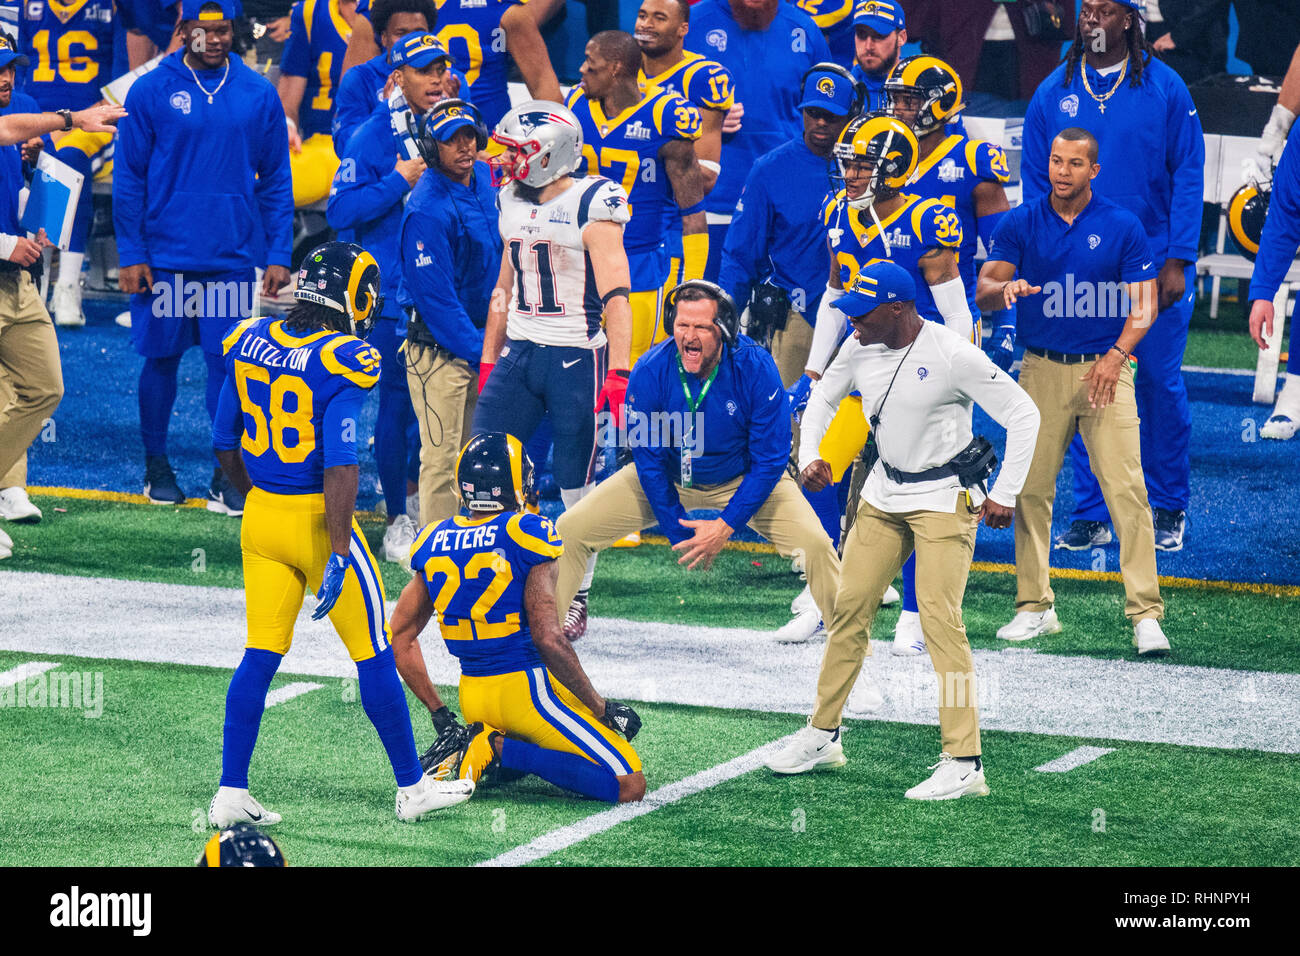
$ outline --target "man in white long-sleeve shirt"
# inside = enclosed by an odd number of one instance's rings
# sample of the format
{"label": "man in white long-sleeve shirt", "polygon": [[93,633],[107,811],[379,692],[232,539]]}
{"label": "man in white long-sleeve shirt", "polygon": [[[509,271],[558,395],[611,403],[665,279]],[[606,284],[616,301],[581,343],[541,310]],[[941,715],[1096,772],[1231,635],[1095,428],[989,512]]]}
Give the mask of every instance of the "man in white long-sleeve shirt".
{"label": "man in white long-sleeve shirt", "polygon": [[[851,318],[856,342],[846,342],[813,390],[802,423],[799,460],[802,481],[813,491],[831,479],[831,468],[817,451],[822,437],[842,399],[855,387],[861,394],[880,456],[865,482],[857,516],[845,546],[841,579],[818,683],[816,706],[808,726],[766,764],[777,773],[794,773],[846,763],[839,737],[840,716],[870,648],[870,628],[883,592],[910,554],[916,551],[921,620],[940,687],[941,757],[930,778],[905,793],[911,799],[945,799],[989,793],[982,766],[973,662],[960,610],[980,519],[993,528],[1008,528],[1033,453],[1040,416],[1030,397],[974,344],[940,324],[924,321],[915,310],[916,285],[907,271],[892,263],[879,261],[864,267],[836,307]],[[985,494],[982,481],[965,488],[949,464],[972,443],[971,416],[975,401],[1007,430],[1006,460],[994,487]]]}

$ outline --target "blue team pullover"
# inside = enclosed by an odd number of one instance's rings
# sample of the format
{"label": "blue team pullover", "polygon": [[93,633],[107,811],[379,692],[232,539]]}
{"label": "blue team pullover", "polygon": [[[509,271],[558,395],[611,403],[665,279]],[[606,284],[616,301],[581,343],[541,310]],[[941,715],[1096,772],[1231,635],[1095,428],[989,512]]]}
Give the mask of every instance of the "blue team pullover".
{"label": "blue team pullover", "polygon": [[284,114],[274,87],[235,55],[229,55],[229,76],[218,91],[226,68],[195,72],[204,89],[214,91],[211,104],[182,60],[184,49],[165,57],[157,68],[136,80],[124,103],[128,114],[119,124],[113,183],[113,211],[120,262],[124,265],[144,264],[171,271],[216,272],[290,263],[294,206]]}
{"label": "blue team pullover", "polygon": [[758,158],[801,133],[802,123],[797,106],[800,100],[800,79],[805,71],[818,62],[831,60],[830,50],[819,28],[810,16],[791,3],[781,2],[771,26],[765,31],[746,31],[737,23],[726,0],[702,0],[691,9],[690,31],[685,39],[685,48],[722,64],[736,79],[735,100],[745,106],[740,132],[723,136],[720,176],[705,201],[708,212],[731,215],[749,171]]}
{"label": "blue team pullover", "polygon": [[1250,287],[1250,299],[1272,300],[1294,260],[1300,239],[1300,144],[1296,139],[1300,125],[1294,123],[1273,176],[1271,197]]}
{"label": "blue team pullover", "polygon": [[[18,225],[18,205],[19,191],[25,184],[23,175],[21,154],[22,144],[18,143],[0,148],[0,229],[0,233],[17,236],[26,234]],[[40,107],[30,95],[14,90],[9,106],[0,109],[0,115],[41,112]],[[14,267],[2,271],[14,271],[18,266],[8,263]]]}
{"label": "blue team pullover", "polygon": [[336,95],[332,131],[335,145],[340,155],[350,144],[350,138],[375,110],[381,99],[382,90],[393,68],[388,65],[386,53],[382,52],[369,60],[356,66],[343,75]]}
{"label": "blue team pullover", "polygon": [[[721,515],[733,530],[747,524],[781,479],[789,458],[792,440],[789,407],[777,368],[770,354],[746,336],[740,336],[737,347],[724,346],[716,377],[697,412],[704,418],[690,434],[693,485],[716,485],[744,476]],[[640,356],[631,373],[626,398],[628,436],[639,480],[662,530],[673,544],[691,537],[693,532],[677,523],[688,516],[681,503],[676,486],[681,483],[683,433],[692,420],[679,373],[677,343],[671,337]],[[688,373],[684,378],[697,401],[705,382]],[[667,427],[671,442],[658,441]]]}
{"label": "blue team pullover", "polygon": [[759,158],[748,178],[726,237],[718,282],[742,309],[749,300],[753,285],[764,278],[787,291],[795,308],[806,317],[814,316],[830,271],[825,232],[820,218],[830,186],[829,172],[831,160],[815,155],[799,137]]}
{"label": "blue team pullover", "polygon": [[[1093,133],[1099,141],[1100,172],[1092,185],[1096,193],[1136,214],[1145,228],[1158,265],[1168,258],[1196,261],[1202,222],[1204,139],[1196,108],[1182,79],[1169,67],[1153,57],[1146,65],[1138,88],[1130,87],[1127,74],[1106,104],[1105,112],[1084,87],[1076,64],[1066,84],[1063,63],[1035,91],[1024,120],[1022,166],[1023,195],[1025,204],[1049,192],[1048,169],[1051,141],[1064,128],[1081,127]],[[1118,73],[1103,76],[1088,67],[1088,85],[1099,97],[1116,87]]]}

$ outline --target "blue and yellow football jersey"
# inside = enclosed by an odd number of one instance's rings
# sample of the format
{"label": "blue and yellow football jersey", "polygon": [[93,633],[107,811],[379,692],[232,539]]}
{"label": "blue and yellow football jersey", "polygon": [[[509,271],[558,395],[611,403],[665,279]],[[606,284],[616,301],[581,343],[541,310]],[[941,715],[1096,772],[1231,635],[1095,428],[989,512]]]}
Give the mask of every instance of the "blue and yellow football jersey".
{"label": "blue and yellow football jersey", "polygon": [[654,88],[676,94],[700,109],[709,109],[725,112],[735,105],[735,83],[730,71],[715,61],[708,59],[697,53],[683,51],[683,59],[662,73],[648,78],[643,69],[638,76],[638,85],[643,94]]}
{"label": "blue and yellow football jersey", "polygon": [[1008,162],[1003,149],[989,142],[969,139],[961,134],[954,133],[947,136],[933,152],[919,163],[917,170],[907,187],[908,191],[927,199],[934,199],[955,210],[960,220],[961,238],[958,260],[959,269],[974,315],[978,317],[979,310],[975,303],[975,261],[978,242],[973,190],[981,182],[1007,183],[1010,178]]}
{"label": "blue and yellow football jersey", "polygon": [[286,330],[283,318],[252,318],[233,325],[223,341],[226,370],[235,387],[242,412],[242,435],[219,417],[215,427],[214,446],[231,449],[238,440],[252,484],[266,491],[286,495],[322,493],[324,468],[357,463],[356,436],[364,394],[379,381],[381,358],[378,349],[353,336],[328,329],[301,335]]}
{"label": "blue and yellow football jersey", "polygon": [[459,658],[463,675],[473,677],[494,676],[543,666],[532,639],[524,598],[527,576],[535,565],[556,559],[563,553],[563,545],[550,519],[530,513],[502,512],[487,516],[453,517],[423,529],[413,544],[410,567],[422,576],[438,614],[443,637],[451,654]]}
{"label": "blue and yellow football jersey", "polygon": [[871,262],[888,259],[909,271],[916,281],[916,309],[923,318],[943,324],[929,287],[921,274],[918,263],[924,253],[937,247],[946,247],[958,252],[962,241],[962,227],[958,214],[939,201],[910,194],[902,194],[902,206],[880,221],[879,229],[868,211],[849,208],[842,188],[824,205],[822,218],[827,234],[833,259],[838,266],[842,286],[847,289],[860,269]]}
{"label": "blue and yellow football jersey", "polygon": [[339,0],[300,0],[291,10],[291,34],[285,45],[280,65],[282,74],[307,78],[307,83],[298,117],[298,126],[303,139],[318,133],[330,134],[335,107],[335,95],[341,75],[343,60],[352,31],[339,11]]}
{"label": "blue and yellow football jersey", "polygon": [[19,22],[19,49],[30,61],[22,89],[36,99],[43,110],[84,109],[102,99],[101,87],[114,79],[112,72],[116,10],[113,0],[22,0]]}
{"label": "blue and yellow football jersey", "polygon": [[[627,193],[631,218],[624,230],[624,247],[630,257],[662,248],[665,222],[671,215],[681,219],[668,174],[659,154],[665,144],[678,139],[692,142],[700,137],[701,119],[698,110],[678,95],[660,89],[650,91],[638,103],[614,117],[605,117],[599,103],[589,98],[580,86],[570,91],[566,104],[580,120],[583,132],[582,152],[587,166],[578,173],[604,176],[620,184]],[[665,257],[656,275],[632,275],[632,290],[657,289],[664,281],[668,262]]]}

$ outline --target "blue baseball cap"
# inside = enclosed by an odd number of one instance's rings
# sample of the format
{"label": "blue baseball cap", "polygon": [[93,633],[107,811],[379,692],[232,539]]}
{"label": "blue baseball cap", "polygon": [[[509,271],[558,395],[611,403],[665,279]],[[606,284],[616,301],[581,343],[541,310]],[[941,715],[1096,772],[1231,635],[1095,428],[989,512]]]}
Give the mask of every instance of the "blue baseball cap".
{"label": "blue baseball cap", "polygon": [[[194,21],[210,21],[233,20],[242,15],[242,5],[239,0],[182,0],[181,7],[181,20]],[[215,11],[201,12],[201,8],[210,4],[220,7],[220,12]]]}
{"label": "blue baseball cap", "polygon": [[29,65],[29,59],[16,50],[11,39],[7,35],[0,34],[0,69],[4,69],[14,65],[25,66]]}
{"label": "blue baseball cap", "polygon": [[472,128],[481,141],[480,148],[485,147],[487,130],[480,113],[474,105],[458,98],[442,100],[435,105],[428,116],[426,129],[433,138],[442,142],[448,142],[457,131],[464,128]]}
{"label": "blue baseball cap", "polygon": [[853,26],[866,26],[882,36],[890,34],[906,26],[905,14],[898,0],[863,0],[854,8],[853,19]]}
{"label": "blue baseball cap", "polygon": [[798,109],[819,108],[838,116],[848,115],[856,98],[855,83],[842,69],[818,69],[824,65],[818,64],[809,71],[804,82]]}
{"label": "blue baseball cap", "polygon": [[879,261],[863,267],[851,284],[848,293],[835,302],[835,307],[849,317],[857,317],[868,313],[881,305],[891,302],[914,301],[916,296],[915,282],[906,270],[891,262]]}
{"label": "blue baseball cap", "polygon": [[1145,0],[1114,0],[1119,4],[1126,7],[1135,12],[1145,19],[1146,15],[1146,4]]}
{"label": "blue baseball cap", "polygon": [[416,69],[423,69],[439,59],[450,61],[450,57],[441,43],[432,33],[409,33],[395,43],[388,56],[389,64],[393,67],[410,66]]}

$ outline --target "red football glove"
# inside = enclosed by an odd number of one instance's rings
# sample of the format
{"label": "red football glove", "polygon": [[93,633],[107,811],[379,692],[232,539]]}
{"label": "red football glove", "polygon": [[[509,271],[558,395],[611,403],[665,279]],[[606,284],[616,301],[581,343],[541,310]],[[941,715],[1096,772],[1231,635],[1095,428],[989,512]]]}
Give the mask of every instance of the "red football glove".
{"label": "red football glove", "polygon": [[482,393],[488,378],[494,368],[496,363],[480,362],[478,382],[478,394]]}
{"label": "red football glove", "polygon": [[594,411],[598,413],[608,403],[616,427],[621,427],[623,419],[623,409],[628,382],[629,371],[624,369],[610,369],[607,374]]}

